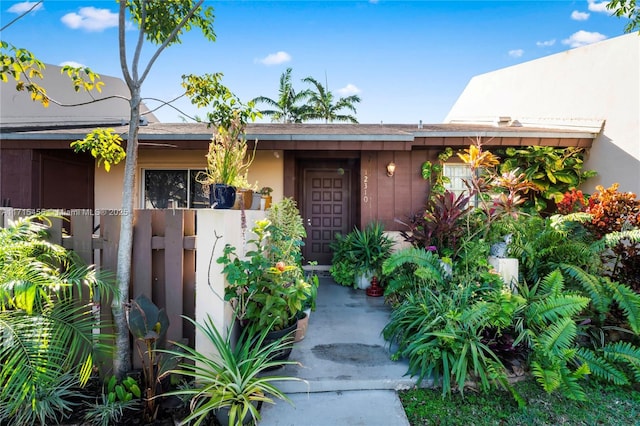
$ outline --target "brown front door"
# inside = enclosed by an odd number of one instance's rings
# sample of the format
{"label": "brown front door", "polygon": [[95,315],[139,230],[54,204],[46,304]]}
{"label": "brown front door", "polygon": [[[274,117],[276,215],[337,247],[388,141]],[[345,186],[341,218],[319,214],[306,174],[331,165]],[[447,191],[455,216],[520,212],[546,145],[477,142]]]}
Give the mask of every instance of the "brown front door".
{"label": "brown front door", "polygon": [[353,171],[348,164],[337,162],[325,162],[316,166],[302,166],[303,206],[302,212],[307,234],[303,254],[306,261],[317,261],[319,265],[330,265],[332,256],[330,244],[334,239],[336,233],[346,234],[352,229],[353,212],[352,185]]}

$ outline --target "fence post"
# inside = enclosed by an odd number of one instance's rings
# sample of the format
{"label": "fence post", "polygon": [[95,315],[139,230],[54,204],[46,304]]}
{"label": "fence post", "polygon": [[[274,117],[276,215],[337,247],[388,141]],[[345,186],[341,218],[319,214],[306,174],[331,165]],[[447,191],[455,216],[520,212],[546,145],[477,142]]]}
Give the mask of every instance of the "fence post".
{"label": "fence post", "polygon": [[184,238],[183,210],[163,210],[165,227],[164,234],[164,265],[165,269],[164,273],[165,279],[164,287],[165,297],[165,309],[171,325],[168,330],[167,337],[171,341],[182,341],[182,327],[183,319],[180,317],[183,312],[183,265],[184,251],[183,236]]}
{"label": "fence post", "polygon": [[152,283],[153,279],[152,274],[152,210],[135,210],[134,231],[132,259],[132,299],[143,294],[152,299]]}
{"label": "fence post", "polygon": [[90,265],[94,263],[93,254],[93,229],[94,217],[89,210],[72,210],[70,218],[70,227],[72,238],[72,250],[79,255],[82,260],[87,264]]}

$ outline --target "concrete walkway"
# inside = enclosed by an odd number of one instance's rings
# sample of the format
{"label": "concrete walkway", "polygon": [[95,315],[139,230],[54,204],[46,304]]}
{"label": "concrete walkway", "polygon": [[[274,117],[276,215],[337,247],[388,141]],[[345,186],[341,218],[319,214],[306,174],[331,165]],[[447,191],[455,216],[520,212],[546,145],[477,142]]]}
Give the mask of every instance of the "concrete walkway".
{"label": "concrete walkway", "polygon": [[395,390],[411,388],[416,382],[405,375],[409,364],[402,361],[395,362],[390,360],[390,353],[380,333],[388,321],[390,308],[384,304],[383,297],[377,298],[367,297],[364,290],[357,290],[337,285],[329,276],[321,277],[316,311],[311,314],[308,331],[304,340],[295,344],[290,360],[298,361],[300,365],[288,365],[273,374],[299,377],[306,382],[282,382],[279,387],[293,400],[294,406],[282,401],[263,406],[261,426],[301,425],[306,426],[345,425],[369,425],[400,426],[409,424]]}

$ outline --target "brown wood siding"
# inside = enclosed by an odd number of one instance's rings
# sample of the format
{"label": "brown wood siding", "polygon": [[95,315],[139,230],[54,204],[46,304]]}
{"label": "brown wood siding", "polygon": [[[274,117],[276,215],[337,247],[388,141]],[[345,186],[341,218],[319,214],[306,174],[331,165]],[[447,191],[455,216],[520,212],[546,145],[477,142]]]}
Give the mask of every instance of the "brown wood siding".
{"label": "brown wood siding", "polygon": [[33,192],[33,170],[32,159],[33,151],[28,149],[5,149],[3,140],[0,152],[0,205],[27,208],[35,208],[32,198]]}
{"label": "brown wood siding", "polygon": [[[407,151],[383,151],[376,153],[363,153],[361,165],[361,194],[360,201],[361,205],[360,228],[372,221],[379,221],[383,223],[385,230],[396,231],[406,229],[399,221],[406,222],[410,215],[424,206],[426,199],[426,191],[427,185],[421,175],[422,164],[428,160],[437,162],[438,149]],[[396,165],[396,170],[393,177],[387,176],[386,168],[388,163],[393,161]]]}
{"label": "brown wood siding", "polygon": [[94,208],[94,183],[95,161],[89,154],[75,153],[70,150],[43,150],[38,152],[39,156],[39,180],[38,185],[34,187],[34,192],[38,194],[38,208],[82,209]]}

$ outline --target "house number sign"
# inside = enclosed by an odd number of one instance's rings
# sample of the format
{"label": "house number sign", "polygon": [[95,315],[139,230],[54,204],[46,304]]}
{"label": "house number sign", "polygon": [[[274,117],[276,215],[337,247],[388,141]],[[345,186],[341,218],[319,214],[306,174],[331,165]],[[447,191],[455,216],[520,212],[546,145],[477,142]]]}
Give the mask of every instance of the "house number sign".
{"label": "house number sign", "polygon": [[368,171],[369,170],[365,169],[363,175],[363,188],[362,195],[363,195],[362,199],[363,203],[367,204],[369,202],[368,191]]}

